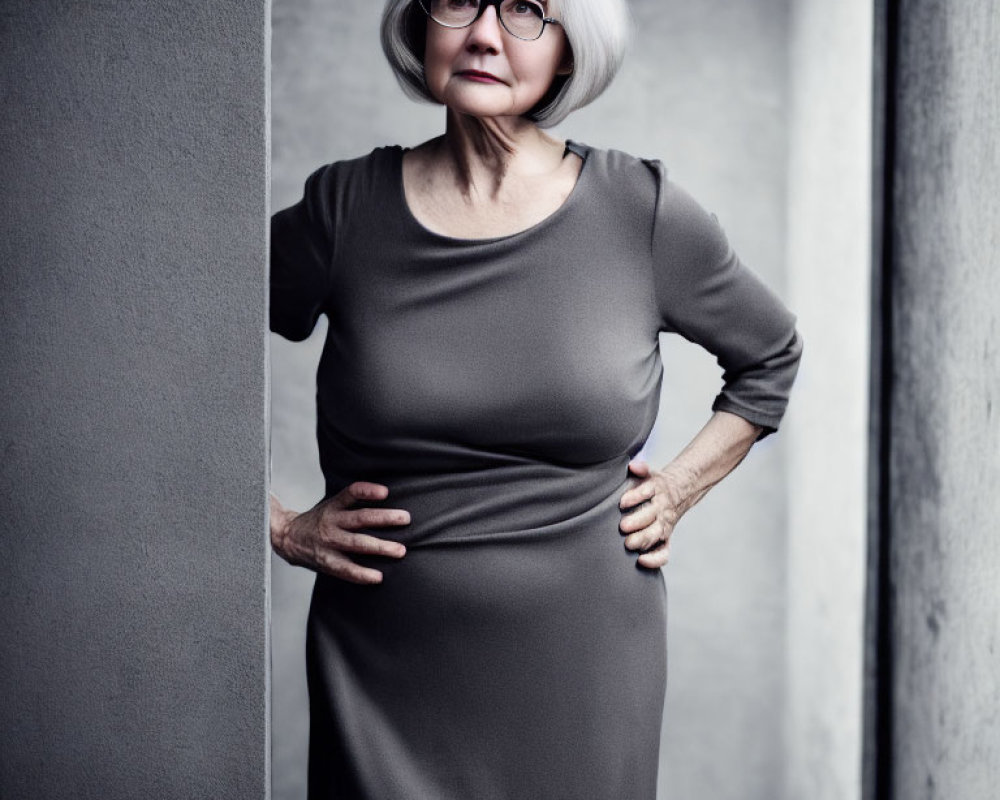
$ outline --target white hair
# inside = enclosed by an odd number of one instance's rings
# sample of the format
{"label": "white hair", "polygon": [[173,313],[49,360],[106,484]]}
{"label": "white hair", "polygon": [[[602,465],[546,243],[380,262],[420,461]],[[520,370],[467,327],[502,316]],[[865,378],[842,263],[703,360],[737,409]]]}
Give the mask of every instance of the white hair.
{"label": "white hair", "polygon": [[[588,104],[598,97],[612,81],[621,65],[629,36],[629,19],[625,0],[559,0],[559,17],[571,50],[573,65],[571,75],[557,75],[549,90],[536,107],[525,115],[543,128],[558,124],[571,112]],[[426,86],[423,66],[427,17],[417,0],[386,0],[381,23],[381,45],[397,80],[406,94],[415,99],[438,103]]]}

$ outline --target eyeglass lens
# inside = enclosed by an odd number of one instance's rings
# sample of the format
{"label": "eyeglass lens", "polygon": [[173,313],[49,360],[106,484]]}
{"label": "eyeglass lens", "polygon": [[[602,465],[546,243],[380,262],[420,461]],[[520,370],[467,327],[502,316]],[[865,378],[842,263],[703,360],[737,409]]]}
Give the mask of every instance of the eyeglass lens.
{"label": "eyeglass lens", "polygon": [[[540,36],[544,27],[544,9],[540,4],[529,0],[501,0],[497,5],[501,23],[514,36],[526,39],[535,39]],[[472,24],[481,13],[481,7],[491,4],[482,0],[421,0],[421,4],[432,19],[443,26],[459,28]]]}

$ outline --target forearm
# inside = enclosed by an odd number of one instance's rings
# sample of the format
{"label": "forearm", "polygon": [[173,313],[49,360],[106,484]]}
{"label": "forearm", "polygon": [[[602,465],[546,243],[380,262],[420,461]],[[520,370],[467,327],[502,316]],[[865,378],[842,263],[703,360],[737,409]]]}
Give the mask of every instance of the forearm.
{"label": "forearm", "polygon": [[676,496],[671,498],[680,516],[700,501],[709,490],[733,470],[745,457],[761,432],[761,428],[732,413],[717,410],[706,424],[684,449],[661,470],[671,478],[668,484]]}

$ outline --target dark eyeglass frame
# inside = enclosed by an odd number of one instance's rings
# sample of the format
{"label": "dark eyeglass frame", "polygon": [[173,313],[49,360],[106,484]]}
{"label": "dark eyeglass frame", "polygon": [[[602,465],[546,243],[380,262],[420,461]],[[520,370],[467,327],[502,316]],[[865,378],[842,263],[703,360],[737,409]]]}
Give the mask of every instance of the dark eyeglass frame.
{"label": "dark eyeglass frame", "polygon": [[504,0],[481,0],[477,13],[469,22],[463,25],[451,25],[441,22],[432,15],[429,7],[432,0],[418,0],[418,4],[430,20],[443,27],[451,29],[459,29],[471,26],[480,18],[489,6],[495,6],[498,20],[505,31],[515,38],[524,41],[535,41],[543,35],[547,24],[562,25],[558,19],[547,17],[541,17],[542,26],[537,36],[530,38],[518,35],[508,28],[501,12],[501,4]]}

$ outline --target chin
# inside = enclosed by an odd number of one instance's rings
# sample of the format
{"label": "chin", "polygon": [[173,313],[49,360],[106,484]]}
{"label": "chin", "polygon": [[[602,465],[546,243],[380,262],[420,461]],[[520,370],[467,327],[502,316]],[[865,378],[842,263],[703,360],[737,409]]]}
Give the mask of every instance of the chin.
{"label": "chin", "polygon": [[455,113],[480,118],[513,117],[520,117],[527,113],[528,109],[523,110],[506,104],[500,103],[458,101],[454,98],[442,102],[449,110]]}
{"label": "chin", "polygon": [[526,104],[522,101],[511,103],[513,99],[504,87],[471,85],[458,87],[451,86],[445,91],[433,93],[436,98],[453,112],[470,116],[486,118],[497,117],[519,117],[525,115],[534,107],[535,103]]}
{"label": "chin", "polygon": [[479,108],[473,109],[451,106],[449,106],[450,110],[458,114],[479,119],[485,119],[509,117],[518,117],[522,116],[520,113],[512,112],[508,109],[485,109]]}

